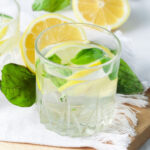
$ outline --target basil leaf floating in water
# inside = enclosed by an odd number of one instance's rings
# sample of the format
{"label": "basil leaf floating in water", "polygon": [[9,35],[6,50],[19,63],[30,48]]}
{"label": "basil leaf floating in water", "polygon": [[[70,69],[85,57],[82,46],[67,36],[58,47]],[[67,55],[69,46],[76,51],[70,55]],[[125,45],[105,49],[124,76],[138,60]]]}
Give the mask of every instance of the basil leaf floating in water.
{"label": "basil leaf floating in water", "polygon": [[35,0],[32,6],[32,9],[35,11],[39,11],[44,10],[49,12],[53,12],[64,9],[66,7],[70,5],[70,1],[72,0]]}
{"label": "basil leaf floating in water", "polygon": [[115,55],[117,54],[117,50],[113,49],[110,49],[111,53]]}
{"label": "basil leaf floating in water", "polygon": [[38,66],[40,63],[40,59],[39,58],[36,60],[35,67],[39,67]]}
{"label": "basil leaf floating in water", "polygon": [[97,60],[98,59],[102,58],[103,57],[105,53],[103,52],[104,51],[98,48],[88,48],[86,49],[81,50],[72,60],[71,58],[71,61],[72,63],[78,65],[85,65],[93,62]]}
{"label": "basil leaf floating in water", "polygon": [[48,57],[48,61],[49,60],[55,63],[60,64],[61,64],[61,59],[58,55],[54,54],[52,56]]}
{"label": "basil leaf floating in water", "polygon": [[60,74],[61,74],[67,77],[68,76],[72,75],[72,70],[68,68],[59,68],[59,70]]}
{"label": "basil leaf floating in water", "polygon": [[[111,58],[109,57],[105,57],[101,59],[100,58],[100,62],[103,64],[111,60]],[[103,69],[106,74],[109,70],[111,66],[110,65],[110,64],[103,66]]]}
{"label": "basil leaf floating in water", "polygon": [[[65,68],[61,67],[63,68],[59,67],[57,69],[61,75],[68,76],[70,76],[72,74],[72,70],[68,68]],[[54,54],[52,56],[48,57],[49,60],[55,63],[60,64],[61,64],[61,59],[58,55]],[[65,66],[66,66],[66,65],[65,64]]]}
{"label": "basil leaf floating in water", "polygon": [[23,66],[10,63],[12,64],[8,64],[3,67],[2,72],[1,90],[4,95],[5,95],[9,102],[10,102],[15,105],[22,107],[28,107],[34,104],[35,102],[35,75],[28,70],[28,69]]}
{"label": "basil leaf floating in water", "polygon": [[[67,82],[67,80],[59,77],[54,76],[45,72],[43,74],[44,77],[49,78],[54,85],[58,88],[63,85]],[[55,69],[57,69],[57,70],[61,75],[66,76],[66,77],[71,75],[72,73],[71,69],[58,67],[56,65]],[[60,64],[61,64],[61,58],[56,54],[51,55],[53,56],[48,57],[48,61],[49,60],[55,63]]]}
{"label": "basil leaf floating in water", "polygon": [[[117,76],[118,70],[117,72],[118,68],[117,64],[114,64],[113,66],[112,73],[111,73],[108,75],[110,80],[113,80],[117,78]],[[105,57],[101,59],[100,58],[100,62],[103,64],[111,60],[111,58],[109,57]],[[111,64],[110,64],[103,66],[103,69],[106,74],[109,70],[111,66]]]}
{"label": "basil leaf floating in water", "polygon": [[45,72],[41,75],[44,77],[50,79],[53,84],[58,88],[65,84],[67,81],[66,79],[62,79],[62,78],[51,75]]}

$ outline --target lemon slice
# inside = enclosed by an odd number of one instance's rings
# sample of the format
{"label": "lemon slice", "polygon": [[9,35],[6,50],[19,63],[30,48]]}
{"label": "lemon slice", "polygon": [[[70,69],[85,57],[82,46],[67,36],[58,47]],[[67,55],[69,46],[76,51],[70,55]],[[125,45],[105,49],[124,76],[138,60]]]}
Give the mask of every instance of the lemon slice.
{"label": "lemon slice", "polygon": [[74,12],[79,21],[83,22],[92,23],[111,29],[115,29],[121,26],[127,19],[130,13],[130,8],[128,2],[128,0],[73,0],[72,4]]}
{"label": "lemon slice", "polygon": [[[69,62],[71,58],[75,56],[81,49],[89,48],[93,48],[94,47],[102,49],[106,54],[107,55],[112,58],[113,56],[113,55],[108,48],[105,47],[100,45],[91,44],[86,41],[84,42],[86,43],[76,42],[65,42],[56,46],[49,51],[46,55],[47,58],[54,54],[57,54],[63,61],[62,63],[64,64]],[[62,92],[63,91],[68,88],[76,84],[82,83],[85,82],[81,79],[81,80],[78,79],[83,77],[84,77],[98,70],[100,68],[92,68],[88,69],[84,69],[84,70],[73,73],[73,74],[65,79],[68,80],[68,82],[58,88],[58,91]],[[87,67],[92,67],[97,66],[101,64],[101,62],[99,60],[87,65],[89,66]],[[48,68],[46,71],[48,72]],[[77,79],[79,80],[74,80]]]}
{"label": "lemon slice", "polygon": [[[74,21],[64,16],[56,14],[48,14],[43,16],[42,16],[32,21],[31,23],[26,30],[23,35],[20,43],[20,47],[23,59],[27,67],[33,72],[35,72],[35,40],[40,33],[47,28],[52,26],[55,25],[63,23],[73,22]],[[62,41],[75,40],[81,40],[85,39],[85,36],[82,30],[72,25],[66,25],[61,28],[61,26],[58,26],[52,30],[50,30],[44,34],[42,39],[40,42],[40,49],[42,49],[51,44],[58,43]],[[47,37],[52,40],[46,40]]]}

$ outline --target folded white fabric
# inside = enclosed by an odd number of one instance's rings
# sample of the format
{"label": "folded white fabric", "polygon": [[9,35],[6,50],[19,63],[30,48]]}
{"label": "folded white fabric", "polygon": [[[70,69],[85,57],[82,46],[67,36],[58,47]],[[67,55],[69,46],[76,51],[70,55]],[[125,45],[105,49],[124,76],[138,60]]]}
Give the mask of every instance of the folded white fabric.
{"label": "folded white fabric", "polygon": [[[6,141],[17,142],[30,143],[48,145],[56,146],[73,147],[82,147],[87,146],[92,147],[98,150],[126,150],[131,140],[130,136],[135,136],[136,134],[134,128],[136,126],[137,122],[136,114],[135,110],[130,107],[125,105],[124,103],[131,104],[140,107],[144,107],[148,104],[147,99],[145,96],[136,95],[137,99],[134,99],[129,96],[119,95],[116,96],[117,103],[116,104],[116,109],[114,117],[112,124],[99,134],[89,137],[77,138],[73,138],[65,136],[61,136],[53,132],[46,129],[40,122],[38,114],[36,110],[36,105],[29,108],[21,108],[10,104],[0,92],[1,101],[0,104],[0,141]],[[129,123],[128,119],[132,120],[132,125]]]}
{"label": "folded white fabric", "polygon": [[[2,93],[0,93],[0,141],[6,141],[17,142],[30,143],[48,145],[56,146],[73,147],[80,147],[87,146],[92,147],[98,150],[126,150],[131,140],[130,136],[135,136],[136,134],[134,128],[137,124],[136,111],[131,107],[125,105],[124,103],[126,103],[140,107],[144,107],[148,104],[147,97],[140,95],[133,95],[138,99],[134,99],[130,96],[116,95],[116,110],[114,116],[113,123],[99,134],[90,137],[78,138],[73,138],[65,136],[61,136],[53,132],[46,129],[40,122],[38,114],[36,110],[36,105],[28,108],[21,108],[13,105],[9,103]],[[0,68],[2,68],[2,65],[12,62],[19,64],[23,64],[19,51],[17,49],[14,51],[1,56],[0,61]],[[122,52],[123,50],[122,57],[127,61],[131,63],[130,59],[134,54],[132,49],[130,46],[130,40],[128,41],[121,33],[120,31],[116,33],[121,40],[122,46]],[[132,124],[129,123],[128,119],[132,120]]]}

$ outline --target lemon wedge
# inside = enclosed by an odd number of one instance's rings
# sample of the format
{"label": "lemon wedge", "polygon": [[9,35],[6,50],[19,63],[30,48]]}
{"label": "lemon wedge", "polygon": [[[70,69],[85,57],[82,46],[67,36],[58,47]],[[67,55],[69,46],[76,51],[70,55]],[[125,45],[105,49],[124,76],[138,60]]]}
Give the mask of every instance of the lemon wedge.
{"label": "lemon wedge", "polygon": [[[56,14],[48,14],[41,16],[31,22],[31,24],[29,25],[24,33],[20,42],[20,47],[22,56],[25,63],[28,68],[33,72],[35,72],[35,41],[37,37],[42,31],[51,26],[63,23],[74,22],[73,20],[62,15]],[[41,38],[40,46],[41,44],[40,48],[42,49],[49,45],[63,41],[74,40],[76,39],[81,40],[85,39],[85,34],[84,36],[83,31],[76,27],[72,25],[67,24],[61,28],[60,26],[55,28],[52,30],[50,30],[44,34],[42,40]],[[52,40],[46,40],[46,37],[50,37],[48,38]]]}

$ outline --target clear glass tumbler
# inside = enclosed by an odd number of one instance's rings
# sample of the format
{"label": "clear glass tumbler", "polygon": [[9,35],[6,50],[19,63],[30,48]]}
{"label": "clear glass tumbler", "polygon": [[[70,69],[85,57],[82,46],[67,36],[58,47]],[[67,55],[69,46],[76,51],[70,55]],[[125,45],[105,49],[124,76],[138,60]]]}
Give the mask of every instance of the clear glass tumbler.
{"label": "clear glass tumbler", "polygon": [[36,50],[36,99],[41,122],[45,125],[47,129],[54,131],[61,135],[78,136],[88,136],[101,131],[111,123],[114,114],[115,98],[117,83],[121,48],[119,40],[114,34],[99,26],[81,23],[66,23],[53,26],[42,32],[38,37],[35,44]]}
{"label": "clear glass tumbler", "polygon": [[11,50],[15,47],[19,40],[19,15],[20,11],[18,3],[17,4],[16,0],[0,0],[0,55],[1,55],[6,52],[6,51]]}

